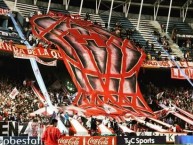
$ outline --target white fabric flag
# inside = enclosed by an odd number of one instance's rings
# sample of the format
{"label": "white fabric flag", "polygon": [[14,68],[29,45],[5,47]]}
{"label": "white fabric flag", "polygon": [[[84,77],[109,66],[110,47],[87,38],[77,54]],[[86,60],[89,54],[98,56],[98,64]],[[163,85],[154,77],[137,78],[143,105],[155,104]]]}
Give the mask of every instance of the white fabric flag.
{"label": "white fabric flag", "polygon": [[162,98],[162,97],[164,93],[165,92],[161,92],[157,94],[156,97],[158,99]]}
{"label": "white fabric flag", "polygon": [[19,93],[19,92],[16,87],[15,87],[9,95],[10,98],[15,99],[15,98]]}

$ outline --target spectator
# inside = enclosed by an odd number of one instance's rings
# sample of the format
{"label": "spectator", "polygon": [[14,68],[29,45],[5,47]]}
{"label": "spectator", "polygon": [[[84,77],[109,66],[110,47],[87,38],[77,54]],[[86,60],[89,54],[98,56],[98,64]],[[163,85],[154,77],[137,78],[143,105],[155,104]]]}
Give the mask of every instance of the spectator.
{"label": "spectator", "polygon": [[186,44],[186,48],[189,49],[190,49],[192,44],[191,45],[191,40],[189,39],[187,39]]}
{"label": "spectator", "polygon": [[95,132],[96,132],[97,129],[96,118],[95,118],[91,116],[91,130]]}
{"label": "spectator", "polygon": [[184,52],[184,58],[187,62],[189,59],[190,55],[189,50],[188,50]]}
{"label": "spectator", "polygon": [[146,43],[146,47],[144,48],[149,49],[149,40],[147,40]]}
{"label": "spectator", "polygon": [[56,113],[54,110],[51,118],[52,120],[55,119],[56,119],[57,114]]}
{"label": "spectator", "polygon": [[85,20],[88,21],[86,20],[90,20],[90,14],[87,12],[85,16]]}
{"label": "spectator", "polygon": [[64,124],[67,126],[69,126],[69,115],[67,111],[64,116]]}
{"label": "spectator", "polygon": [[60,130],[57,128],[57,123],[59,122],[55,119],[54,118],[51,122],[51,125],[47,126],[47,127],[44,133],[43,134],[42,141],[43,141],[45,145],[58,145],[58,140],[61,136]]}
{"label": "spectator", "polygon": [[154,52],[155,50],[153,42],[151,45],[151,51]]}
{"label": "spectator", "polygon": [[175,28],[172,30],[172,34],[171,37],[174,43],[176,43],[177,35],[177,28]]}
{"label": "spectator", "polygon": [[161,28],[162,32],[165,32],[165,25],[163,24],[161,24]]}
{"label": "spectator", "polygon": [[151,56],[150,52],[147,52],[147,57],[146,55],[147,59],[147,60],[151,60]]}
{"label": "spectator", "polygon": [[159,49],[157,56],[157,60],[159,61],[163,60],[161,58],[161,51]]}

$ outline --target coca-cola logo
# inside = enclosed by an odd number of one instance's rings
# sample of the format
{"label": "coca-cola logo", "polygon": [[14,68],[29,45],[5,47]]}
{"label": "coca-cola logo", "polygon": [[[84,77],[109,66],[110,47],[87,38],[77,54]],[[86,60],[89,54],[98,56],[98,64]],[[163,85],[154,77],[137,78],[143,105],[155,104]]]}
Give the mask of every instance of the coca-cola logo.
{"label": "coca-cola logo", "polygon": [[108,145],[109,143],[109,137],[102,137],[98,138],[90,137],[87,142],[88,145]]}
{"label": "coca-cola logo", "polygon": [[69,138],[62,138],[58,140],[58,143],[61,145],[79,145],[80,139],[79,137],[73,137]]}

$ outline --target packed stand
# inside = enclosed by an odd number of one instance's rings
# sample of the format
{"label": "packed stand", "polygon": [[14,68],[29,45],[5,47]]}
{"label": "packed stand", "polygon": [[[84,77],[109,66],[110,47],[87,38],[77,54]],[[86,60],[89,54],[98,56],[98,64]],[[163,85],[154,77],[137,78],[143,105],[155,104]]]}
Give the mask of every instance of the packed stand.
{"label": "packed stand", "polygon": [[[170,109],[174,109],[173,111],[177,111],[175,110],[174,106],[178,106],[177,107],[190,113],[193,114],[193,110],[191,106],[193,106],[193,91],[191,88],[177,87],[165,87],[159,88],[157,87],[152,83],[151,82],[146,85],[144,90],[146,90],[143,95],[147,101],[148,105],[150,106],[153,111],[157,111],[162,109],[164,109],[160,107],[160,104],[162,104],[170,108]],[[192,130],[193,128],[193,126],[178,118],[173,115],[169,114],[165,111],[160,113],[159,119],[169,124],[174,125],[179,125],[180,127],[188,130]],[[162,95],[158,95],[162,92],[164,93]],[[179,131],[177,132],[182,132],[182,128],[181,131],[177,130]]]}
{"label": "packed stand", "polygon": [[[22,82],[18,80],[3,76],[0,80],[0,108],[1,106],[0,113],[0,121],[17,121],[21,123],[27,122],[31,121],[35,119],[38,122],[45,123],[50,120],[43,114],[37,114],[34,116],[30,116],[30,112],[31,113],[43,107],[43,104],[34,93],[31,88],[30,86],[27,86]],[[50,90],[49,94],[54,105],[59,106],[65,105],[69,105],[70,104],[70,100],[68,98],[63,92]],[[15,87],[16,88],[19,94],[14,97],[16,98],[11,98],[10,95],[12,91]]]}

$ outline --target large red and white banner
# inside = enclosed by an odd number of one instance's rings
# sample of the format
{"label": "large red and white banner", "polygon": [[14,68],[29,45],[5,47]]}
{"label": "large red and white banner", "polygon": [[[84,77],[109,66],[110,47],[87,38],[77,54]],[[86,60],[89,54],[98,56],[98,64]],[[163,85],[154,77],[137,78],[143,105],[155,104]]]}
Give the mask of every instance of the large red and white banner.
{"label": "large red and white banner", "polygon": [[25,55],[31,55],[43,58],[58,59],[62,59],[61,55],[60,54],[57,50],[50,49],[46,49],[41,47],[36,47],[33,49],[27,49],[25,45],[20,45],[9,43],[4,42],[0,42],[0,51],[11,52],[13,52],[15,54],[19,54],[25,56],[23,55],[27,56]]}
{"label": "large red and white banner", "polygon": [[33,58],[39,63],[43,65],[52,66],[56,66],[57,64],[57,60],[49,61],[51,62],[46,62],[37,57],[38,56],[24,54],[18,53],[14,53],[14,58],[27,59]]}
{"label": "large red and white banner", "polygon": [[184,73],[188,78],[193,79],[193,68],[184,68],[180,70],[177,68],[171,68],[171,78],[176,79],[187,79],[184,77]]}
{"label": "large red and white banner", "polygon": [[32,28],[32,32],[37,38],[41,39],[50,44],[54,44],[60,53],[63,61],[77,89],[77,95],[72,104],[79,106],[81,108],[86,110],[85,115],[98,115],[107,114],[106,109],[102,107],[106,104],[116,107],[116,112],[111,113],[110,115],[122,115],[127,112],[141,116],[155,116],[145,101],[140,91],[137,81],[138,72],[146,56],[142,50],[136,47],[127,39],[123,40],[115,36],[101,28],[87,21],[84,21],[80,19],[75,19],[67,15],[62,16],[44,15],[35,15],[30,20]]}

